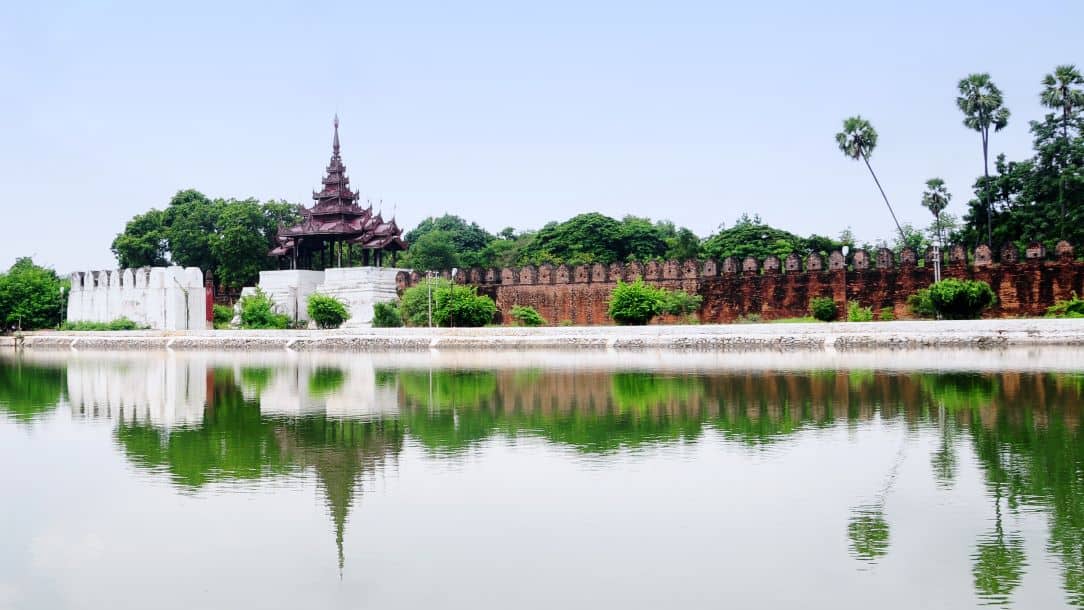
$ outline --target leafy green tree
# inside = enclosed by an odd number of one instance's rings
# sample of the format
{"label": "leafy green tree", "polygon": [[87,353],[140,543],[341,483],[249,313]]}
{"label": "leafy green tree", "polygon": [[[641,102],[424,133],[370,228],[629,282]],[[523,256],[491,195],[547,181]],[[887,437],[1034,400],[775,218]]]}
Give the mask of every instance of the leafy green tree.
{"label": "leafy green tree", "polygon": [[[807,254],[811,251],[807,241],[795,234],[772,227],[762,222],[759,216],[750,217],[744,213],[732,228],[724,229],[704,240],[701,249],[702,256],[719,260],[732,256],[739,258],[750,256],[761,260],[769,255],[784,256],[792,252]],[[818,241],[817,246],[823,245]]]}
{"label": "leafy green tree", "polygon": [[437,271],[450,269],[461,265],[460,258],[451,233],[441,230],[435,230],[426,233],[411,243],[409,253],[403,264],[420,271]]}
{"label": "leafy green tree", "polygon": [[268,237],[265,233],[267,227],[261,206],[255,199],[223,202],[218,221],[217,233],[212,234],[211,251],[213,258],[217,261],[216,274],[220,282],[226,285],[238,287],[254,284],[260,271],[266,268],[269,261],[267,254]]}
{"label": "leafy green tree", "polygon": [[910,248],[918,252],[924,252],[928,244],[924,232],[913,225],[909,223],[904,223],[901,228],[903,238],[898,237],[893,240],[892,249],[899,254],[904,248]]}
{"label": "leafy green tree", "polygon": [[[1067,147],[1070,142],[1070,126],[1076,124],[1075,118],[1084,106],[1084,77],[1074,65],[1064,65],[1056,67],[1054,72],[1045,76],[1042,82],[1044,89],[1040,96],[1041,102],[1049,108],[1061,111],[1062,144]],[[1067,172],[1062,171],[1059,184],[1060,223],[1059,234],[1063,239],[1066,235],[1067,212],[1065,198],[1065,181]]]}
{"label": "leafy green tree", "polygon": [[699,258],[701,240],[696,234],[686,227],[677,228],[671,221],[661,221],[657,223],[663,230],[666,247],[665,259],[670,260],[694,260]]}
{"label": "leafy green tree", "polygon": [[612,263],[624,259],[625,249],[621,242],[627,235],[619,221],[598,213],[584,213],[576,216],[562,223],[549,223],[536,233],[535,237],[525,249],[523,255],[527,262],[538,264],[547,262],[558,264]]}
{"label": "leafy green tree", "polygon": [[110,248],[116,257],[121,268],[136,268],[146,266],[163,266],[167,264],[168,243],[164,213],[156,208],[136,216],[127,223],[123,232],[117,235]]}
{"label": "leafy green tree", "polygon": [[521,264],[524,250],[533,239],[534,233],[520,233],[511,239],[497,239],[490,242],[477,254],[477,266],[484,267],[513,267]]}
{"label": "leafy green tree", "polygon": [[[988,160],[989,152],[989,137],[991,128],[996,132],[1004,128],[1008,123],[1010,111],[1003,106],[1003,97],[999,88],[992,82],[988,73],[974,73],[958,82],[959,95],[956,100],[958,108],[965,114],[964,126],[981,133],[984,165],[984,184],[990,181]],[[993,202],[987,189],[986,196],[987,244],[993,245],[992,213]]]}
{"label": "leafy green tree", "polygon": [[840,150],[851,159],[864,161],[880,192],[900,233],[902,239],[906,241],[902,228],[876,175],[870,163],[869,158],[876,146],[878,137],[876,132],[869,121],[858,115],[844,119],[842,131],[836,134],[835,138]]}
{"label": "leafy green tree", "polygon": [[216,230],[219,224],[219,217],[223,210],[221,201],[213,202],[202,193],[193,189],[180,191],[173,197],[164,212],[166,232],[172,263],[187,267],[198,267],[202,270],[214,269],[216,265],[216,258],[212,251],[212,245],[216,238]]}
{"label": "leafy green tree", "polygon": [[944,245],[943,233],[941,223],[941,216],[951,199],[951,194],[948,192],[944,182],[941,178],[932,178],[926,181],[927,188],[922,197],[922,205],[928,209],[935,218],[936,234],[937,240],[939,245]]}
{"label": "leafy green tree", "polygon": [[[1034,240],[1042,241],[1051,248],[1060,237],[1077,244],[1084,240],[1084,137],[1081,132],[1084,119],[1078,111],[1070,128],[1068,142],[1063,139],[1060,118],[1049,113],[1043,121],[1031,121],[1030,129],[1034,137],[1034,157],[1021,161],[1008,161],[1004,155],[999,155],[995,165],[996,173],[988,182],[980,178],[976,183],[975,198],[971,200],[958,237],[971,242],[985,228],[985,201],[993,201],[994,243],[1014,242],[1020,246]],[[1063,223],[1062,201],[1065,205]]]}
{"label": "leafy green tree", "polygon": [[4,274],[0,274],[0,330],[13,327],[28,329],[54,328],[59,324],[65,302],[66,282],[61,280],[53,270],[35,265],[30,257],[21,258]]}
{"label": "leafy green tree", "polygon": [[[618,232],[618,240],[614,247],[611,262],[618,260],[643,260],[662,259],[670,248],[665,235],[667,227],[663,224],[654,224],[649,219],[628,215],[620,222]],[[668,228],[673,232],[674,228],[671,222]],[[611,258],[610,255],[602,258]]]}
{"label": "leafy green tree", "polygon": [[[460,263],[467,267],[480,266],[482,262],[477,256],[495,237],[476,223],[467,221],[457,215],[445,214],[444,216],[426,218],[416,227],[404,235],[404,239],[410,244],[410,252],[413,253],[416,243],[421,242],[426,235],[439,231],[456,259],[456,263],[447,267],[431,267],[423,265],[414,265],[419,268],[432,269],[449,268]],[[426,241],[430,248],[433,241]]]}
{"label": "leafy green tree", "polygon": [[301,209],[300,205],[282,200],[268,200],[262,204],[262,210],[264,221],[264,227],[263,232],[267,238],[269,251],[276,245],[275,237],[280,227],[292,226],[302,221]]}

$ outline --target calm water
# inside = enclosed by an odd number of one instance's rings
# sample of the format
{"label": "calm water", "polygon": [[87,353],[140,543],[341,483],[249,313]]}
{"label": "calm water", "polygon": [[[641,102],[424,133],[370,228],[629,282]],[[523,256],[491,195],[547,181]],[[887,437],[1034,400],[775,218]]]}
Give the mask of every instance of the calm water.
{"label": "calm water", "polygon": [[1084,607],[1084,360],[1080,352],[1044,353],[839,356],[705,354],[575,355],[396,355],[32,354],[0,357],[0,608],[721,608],[961,608],[985,605],[1024,608]]}

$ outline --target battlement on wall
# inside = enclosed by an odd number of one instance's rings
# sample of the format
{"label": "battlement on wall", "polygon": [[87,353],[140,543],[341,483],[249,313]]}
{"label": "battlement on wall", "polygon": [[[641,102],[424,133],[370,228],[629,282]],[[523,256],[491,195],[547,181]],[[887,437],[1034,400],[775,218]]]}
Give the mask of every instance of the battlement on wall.
{"label": "battlement on wall", "polygon": [[[668,281],[701,280],[723,276],[744,276],[810,274],[845,271],[887,271],[924,266],[931,269],[937,256],[932,247],[920,255],[909,247],[898,254],[887,248],[882,248],[873,253],[863,250],[851,252],[849,258],[837,250],[824,257],[816,253],[803,257],[793,253],[783,258],[772,256],[762,259],[729,257],[720,261],[712,260],[660,261],[581,265],[531,265],[515,268],[476,268],[459,270],[453,275],[451,270],[433,272],[435,276],[465,284],[487,286],[613,283],[641,278],[646,281]],[[941,252],[942,265],[948,268],[980,268],[1005,265],[1040,264],[1051,260],[1042,244],[1032,243],[1022,252],[1012,244],[1001,247],[996,263],[991,247],[981,245],[970,253],[961,245],[954,245]],[[424,273],[402,271],[395,278],[400,290],[417,284],[425,277]],[[1056,245],[1053,260],[1064,262],[1074,260],[1074,247],[1063,240]]]}

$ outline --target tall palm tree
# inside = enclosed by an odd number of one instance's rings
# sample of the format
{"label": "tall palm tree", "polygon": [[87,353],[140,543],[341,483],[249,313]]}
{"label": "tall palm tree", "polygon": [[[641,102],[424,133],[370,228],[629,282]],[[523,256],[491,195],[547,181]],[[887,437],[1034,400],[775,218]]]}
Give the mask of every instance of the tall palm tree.
{"label": "tall palm tree", "polygon": [[925,182],[927,187],[922,197],[922,205],[928,209],[935,217],[935,226],[939,245],[943,246],[944,243],[941,224],[941,213],[947,206],[951,199],[951,195],[948,191],[942,178],[933,178]]}
{"label": "tall palm tree", "polygon": [[1003,106],[1003,97],[999,88],[992,82],[988,73],[975,73],[959,81],[958,88],[960,94],[957,98],[957,106],[965,115],[964,126],[981,133],[984,162],[984,189],[986,196],[988,244],[992,246],[992,205],[989,181],[988,157],[989,153],[989,136],[991,127],[996,132],[1004,128],[1008,122],[1010,111]]}
{"label": "tall palm tree", "polygon": [[860,159],[864,161],[872,176],[887,206],[900,234],[902,242],[906,243],[906,237],[897,219],[886,195],[869,161],[869,157],[876,146],[877,140],[877,133],[868,121],[857,115],[846,119],[843,123],[843,131],[836,134],[835,139],[840,149],[846,156],[855,160]]}
{"label": "tall palm tree", "polygon": [[1052,109],[1062,111],[1062,121],[1063,137],[1068,140],[1068,126],[1075,111],[1079,111],[1084,105],[1084,90],[1078,87],[1084,85],[1084,77],[1075,65],[1063,65],[1056,67],[1053,73],[1045,76],[1042,82],[1044,89],[1040,97],[1042,104]]}
{"label": "tall palm tree", "polygon": [[[1062,114],[1061,122],[1064,142],[1069,143],[1069,124],[1074,114],[1084,107],[1084,90],[1079,88],[1084,82],[1084,77],[1074,65],[1063,65],[1056,67],[1053,73],[1045,76],[1042,82],[1044,89],[1039,98],[1043,105],[1055,110],[1061,110]],[[1061,211],[1060,233],[1064,239],[1065,233],[1065,226],[1066,210],[1064,194],[1064,188],[1065,170],[1063,169],[1059,184],[1059,200]]]}

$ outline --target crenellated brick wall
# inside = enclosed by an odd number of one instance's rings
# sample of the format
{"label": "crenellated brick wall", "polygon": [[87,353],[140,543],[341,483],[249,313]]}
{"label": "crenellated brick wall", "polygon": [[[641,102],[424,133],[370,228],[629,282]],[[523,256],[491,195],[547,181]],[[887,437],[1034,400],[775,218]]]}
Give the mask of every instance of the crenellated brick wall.
{"label": "crenellated brick wall", "polygon": [[[658,261],[570,266],[546,264],[519,268],[460,270],[453,279],[458,283],[473,285],[496,301],[503,323],[509,323],[512,306],[531,306],[554,325],[566,321],[581,325],[612,324],[607,314],[609,296],[617,281],[641,279],[655,285],[702,295],[704,301],[697,315],[703,323],[729,322],[752,313],[766,320],[808,315],[810,299],[821,296],[833,297],[840,305],[855,301],[876,311],[890,307],[897,318],[908,319],[907,297],[933,282],[933,250],[921,255],[907,248],[897,257],[891,250],[882,249],[873,254],[858,249],[847,258],[837,250],[825,259],[819,255],[755,258],[696,261]],[[1061,241],[1051,259],[1040,244],[1031,244],[1022,255],[1013,245],[1002,248],[996,261],[989,247],[981,246],[969,254],[962,246],[953,246],[943,252],[942,277],[985,280],[998,295],[998,305],[989,313],[990,317],[1039,316],[1058,299],[1068,298],[1074,291],[1084,295],[1084,262],[1075,261],[1073,246]],[[424,278],[424,274],[400,272],[396,281],[400,292]],[[439,275],[453,280],[448,270]]]}

